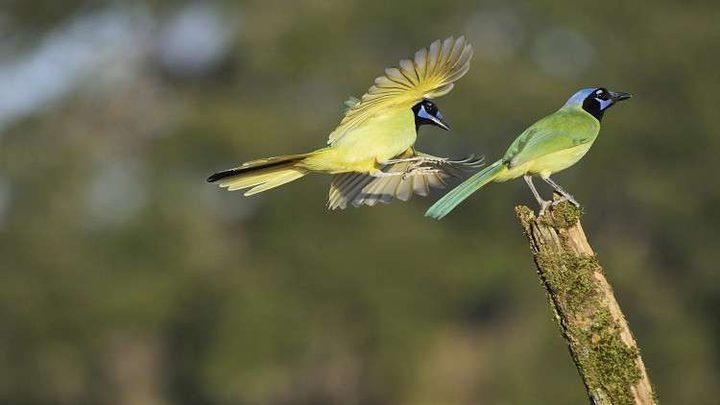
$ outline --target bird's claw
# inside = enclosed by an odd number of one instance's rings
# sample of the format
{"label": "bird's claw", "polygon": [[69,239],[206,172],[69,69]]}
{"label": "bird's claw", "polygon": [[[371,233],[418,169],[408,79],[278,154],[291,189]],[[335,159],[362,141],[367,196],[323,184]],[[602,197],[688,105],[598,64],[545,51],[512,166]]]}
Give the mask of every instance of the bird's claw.
{"label": "bird's claw", "polygon": [[427,158],[423,161],[427,163],[432,163],[436,165],[438,165],[446,163],[449,161],[449,158],[435,157],[431,158]]}
{"label": "bird's claw", "polygon": [[558,198],[553,201],[552,201],[551,205],[554,207],[564,201],[570,202],[572,204],[577,208],[580,208],[580,204],[575,200],[573,196],[567,195],[563,195]]}
{"label": "bird's claw", "polygon": [[543,215],[547,209],[548,208],[555,205],[555,202],[551,201],[543,201],[540,203],[541,207],[538,216],[539,217]]}
{"label": "bird's claw", "polygon": [[415,157],[392,159],[388,160],[384,162],[385,165],[408,162],[412,162],[412,166],[413,165],[417,166],[426,163],[441,164],[447,162],[449,158],[436,157],[418,156],[413,156]]}
{"label": "bird's claw", "polygon": [[427,174],[434,173],[440,173],[441,170],[431,167],[416,165],[410,167],[403,173],[402,178],[403,181],[412,176]]}

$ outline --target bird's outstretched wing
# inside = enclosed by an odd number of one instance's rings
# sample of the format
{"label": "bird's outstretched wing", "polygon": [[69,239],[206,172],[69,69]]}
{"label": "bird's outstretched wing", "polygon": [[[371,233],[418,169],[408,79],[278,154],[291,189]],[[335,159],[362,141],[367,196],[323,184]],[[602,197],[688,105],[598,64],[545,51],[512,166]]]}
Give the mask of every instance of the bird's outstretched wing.
{"label": "bird's outstretched wing", "polygon": [[[425,156],[436,160],[422,164],[424,166],[438,171],[411,175],[404,178],[402,175],[387,177],[376,177],[363,173],[356,173],[352,172],[337,174],[333,177],[329,193],[328,208],[332,210],[337,209],[345,209],[349,204],[355,207],[364,205],[373,206],[379,202],[387,204],[396,198],[402,201],[408,201],[414,193],[423,196],[428,195],[430,188],[444,188],[446,179],[450,177],[462,178],[482,165],[483,159],[472,156],[461,160],[443,160],[430,155],[414,151],[403,155],[402,157]],[[382,170],[386,173],[404,173],[413,162],[400,162],[384,166]]]}
{"label": "bird's outstretched wing", "polygon": [[424,48],[417,51],[412,59],[404,59],[399,62],[399,66],[385,69],[385,74],[375,79],[374,84],[360,100],[349,107],[339,125],[329,136],[328,143],[332,144],[350,131],[377,114],[388,108],[410,108],[425,98],[434,98],[447,94],[453,87],[453,83],[464,75],[469,70],[469,63],[473,53],[471,45],[462,36],[456,39],[450,37],[442,41],[438,40],[432,43],[429,48]]}

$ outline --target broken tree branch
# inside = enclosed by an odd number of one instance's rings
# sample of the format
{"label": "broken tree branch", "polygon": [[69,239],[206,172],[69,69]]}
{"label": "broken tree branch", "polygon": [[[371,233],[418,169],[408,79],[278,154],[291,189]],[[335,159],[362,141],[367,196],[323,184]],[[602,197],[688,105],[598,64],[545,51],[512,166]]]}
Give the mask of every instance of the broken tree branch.
{"label": "broken tree branch", "polygon": [[573,360],[587,390],[591,403],[606,405],[640,404],[645,405],[656,404],[656,400],[636,342],[594,252],[588,243],[580,221],[581,211],[567,202],[561,202],[537,218],[532,210],[525,206],[516,206],[516,214],[529,241],[540,279],[548,294],[550,304],[563,336],[567,342]]}

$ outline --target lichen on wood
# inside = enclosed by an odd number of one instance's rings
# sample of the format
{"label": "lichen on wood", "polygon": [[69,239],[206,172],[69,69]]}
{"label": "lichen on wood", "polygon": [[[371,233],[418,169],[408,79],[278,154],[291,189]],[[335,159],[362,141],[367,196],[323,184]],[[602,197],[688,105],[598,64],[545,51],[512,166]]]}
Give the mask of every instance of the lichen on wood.
{"label": "lichen on wood", "polygon": [[655,404],[655,398],[639,350],[595,254],[588,243],[580,222],[581,210],[563,201],[550,208],[538,218],[527,206],[516,207],[516,214],[521,223],[529,241],[540,279],[548,294],[550,304],[563,336],[566,340],[573,360],[583,380],[592,403],[597,404]]}

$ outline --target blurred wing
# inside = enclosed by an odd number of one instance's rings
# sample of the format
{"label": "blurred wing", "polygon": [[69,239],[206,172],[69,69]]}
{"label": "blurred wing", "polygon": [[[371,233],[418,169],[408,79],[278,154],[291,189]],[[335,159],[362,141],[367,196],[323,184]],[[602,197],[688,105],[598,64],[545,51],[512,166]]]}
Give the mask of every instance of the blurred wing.
{"label": "blurred wing", "polygon": [[413,60],[405,59],[400,61],[398,67],[386,68],[385,75],[376,78],[374,84],[361,99],[353,104],[347,103],[349,107],[338,127],[330,134],[328,143],[332,144],[348,132],[361,125],[370,118],[390,107],[410,108],[425,98],[434,98],[447,94],[453,87],[453,83],[464,75],[469,70],[469,63],[473,53],[471,45],[462,36],[457,39],[451,37],[442,41],[438,40],[432,43],[429,48],[424,48],[416,52]]}
{"label": "blurred wing", "polygon": [[[407,201],[415,194],[422,196],[427,196],[431,188],[444,188],[446,179],[450,177],[462,178],[482,165],[483,158],[476,159],[473,155],[465,159],[453,161],[449,160],[433,164],[429,163],[422,164],[426,167],[432,167],[440,171],[436,173],[428,173],[409,176],[404,179],[401,175],[389,177],[374,177],[364,173],[343,173],[334,175],[331,185],[329,195],[328,208],[332,210],[339,208],[344,209],[350,204],[355,207],[363,205],[374,206],[379,202],[387,204],[396,198],[402,201]],[[387,173],[403,173],[413,162],[400,162],[384,166],[383,171]],[[433,157],[422,153],[417,153],[416,155]],[[402,157],[411,157],[415,155],[410,155]]]}

